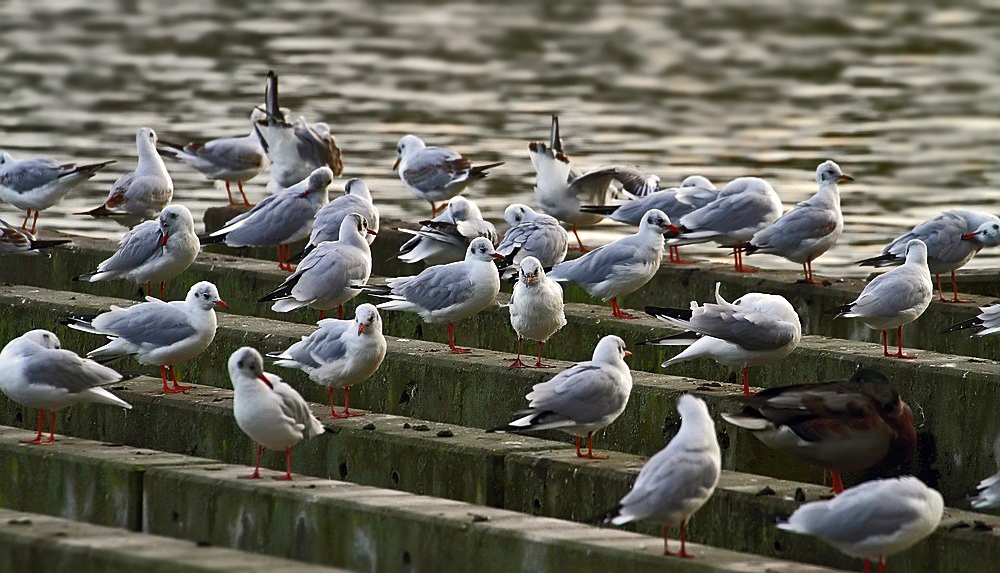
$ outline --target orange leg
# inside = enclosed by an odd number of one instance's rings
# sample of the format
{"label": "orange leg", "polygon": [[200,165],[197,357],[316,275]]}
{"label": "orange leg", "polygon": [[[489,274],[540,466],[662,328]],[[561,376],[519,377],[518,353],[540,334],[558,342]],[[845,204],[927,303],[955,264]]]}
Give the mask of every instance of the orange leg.
{"label": "orange leg", "polygon": [[239,191],[241,195],[243,200],[243,204],[248,207],[253,207],[254,205],[250,203],[244,191],[242,181],[238,181],[237,183]]}
{"label": "orange leg", "polygon": [[431,217],[432,219],[436,217],[437,215],[437,207],[434,202],[430,202],[431,208]]}
{"label": "orange leg", "polygon": [[871,570],[871,564],[869,559],[868,558],[864,558],[863,563],[863,572],[866,573],[872,573]]}
{"label": "orange leg", "polygon": [[39,215],[40,211],[36,210],[34,212],[32,227],[31,230],[32,235],[36,233],[37,222]]}
{"label": "orange leg", "polygon": [[[594,453],[593,448],[593,432],[588,432],[587,439],[587,454],[581,454],[579,450],[579,445],[578,446],[577,453],[578,457],[590,459],[601,460],[609,459],[607,456],[599,456]],[[579,438],[577,438],[577,442],[579,443]]]}
{"label": "orange leg", "polygon": [[628,313],[623,312],[618,305],[616,296],[611,298],[612,313],[615,318],[626,319],[636,319],[636,316]]}
{"label": "orange leg", "polygon": [[686,260],[681,257],[678,246],[668,246],[668,262],[675,264],[692,264],[696,261],[690,260]]}
{"label": "orange leg", "polygon": [[839,494],[843,492],[845,488],[844,487],[840,473],[830,470],[831,477],[832,481],[831,492],[835,494]]}
{"label": "orange leg", "polygon": [[517,347],[517,357],[508,367],[508,369],[521,368],[525,368],[528,366],[522,362],[521,357],[522,346],[523,340],[518,336]]}
{"label": "orange leg", "polygon": [[570,246],[570,250],[578,250],[582,253],[590,252],[589,249],[583,244],[581,239],[578,233],[578,229],[575,223],[572,226],[572,230],[578,242],[578,247],[574,248]]}
{"label": "orange leg", "polygon": [[352,413],[349,409],[350,395],[350,386],[344,387],[345,405],[343,415],[343,417],[356,417],[363,416],[366,414],[362,412],[356,412]]}
{"label": "orange leg", "polygon": [[238,204],[234,201],[231,191],[230,184],[230,182],[229,181],[225,181],[225,186],[227,193],[229,204],[230,206]]}
{"label": "orange leg", "polygon": [[939,274],[935,274],[935,278],[940,302],[948,302],[944,295],[941,282],[941,278]]}
{"label": "orange leg", "polygon": [[319,311],[318,320],[323,320],[325,317],[325,311],[324,309],[320,309]]}
{"label": "orange leg", "polygon": [[31,212],[30,208],[29,210],[26,210],[25,216],[20,227],[23,230],[27,230],[27,226],[30,216]]}
{"label": "orange leg", "polygon": [[49,439],[45,442],[43,442],[39,445],[52,445],[55,441],[56,419],[56,410],[50,410],[49,430],[50,434]]}
{"label": "orange leg", "polygon": [[554,365],[547,365],[542,362],[542,349],[544,343],[539,341],[537,344],[537,358],[536,362],[534,366],[536,368],[554,368]]}
{"label": "orange leg", "polygon": [[897,338],[898,352],[892,356],[903,359],[913,359],[917,357],[913,355],[907,355],[903,353],[902,332],[902,326],[897,327]]}
{"label": "orange leg", "polygon": [[755,272],[759,269],[743,265],[742,258],[742,245],[737,245],[733,247],[733,251],[735,264],[735,268],[736,272],[745,273],[750,273]]}
{"label": "orange leg", "polygon": [[263,451],[264,447],[258,444],[257,449],[256,465],[253,473],[248,475],[243,476],[239,476],[239,479],[261,479],[259,469]]}
{"label": "orange leg", "polygon": [[273,479],[279,481],[292,481],[290,451],[290,447],[286,447],[285,453],[286,463],[286,474],[279,476],[274,477]]}
{"label": "orange leg", "polygon": [[879,557],[878,569],[878,573],[886,573],[886,569],[885,560],[883,556]]}
{"label": "orange leg", "polygon": [[811,259],[805,263],[803,263],[803,267],[805,275],[805,283],[817,285],[822,283],[819,281],[815,280],[811,266]]}
{"label": "orange leg", "polygon": [[693,555],[686,552],[686,519],[681,521],[680,528],[680,533],[681,547],[679,552],[677,555],[678,557],[687,558],[693,558]]}
{"label": "orange leg", "polygon": [[454,323],[450,322],[448,324],[449,347],[453,353],[460,354],[471,353],[470,349],[457,347],[455,343],[454,327]]}
{"label": "orange leg", "polygon": [[145,292],[146,296],[153,296],[152,283],[148,281],[147,280],[146,290]]}
{"label": "orange leg", "polygon": [[344,318],[344,308],[342,304],[338,306],[338,319],[343,320]]}
{"label": "orange leg", "polygon": [[950,302],[958,303],[962,303],[971,302],[959,298],[957,286],[957,280],[956,276],[955,271],[951,271],[951,276],[953,292],[953,297]]}
{"label": "orange leg", "polygon": [[166,297],[165,290],[165,281],[160,281],[160,299],[165,301]]}
{"label": "orange leg", "polygon": [[755,395],[750,389],[749,380],[749,371],[748,367],[744,367],[742,370],[743,392],[743,395],[748,396]]}
{"label": "orange leg", "polygon": [[889,353],[887,343],[887,330],[881,330],[881,336],[883,344],[884,356],[892,356]]}
{"label": "orange leg", "polygon": [[43,409],[38,410],[37,423],[37,429],[35,438],[31,440],[21,440],[20,443],[37,445],[42,443],[41,438],[44,426],[45,416],[45,410]]}
{"label": "orange leg", "polygon": [[179,383],[173,366],[168,366],[168,367],[172,381],[173,381],[173,385],[170,389],[170,393],[181,393],[189,389],[193,388],[193,386],[186,386]]}

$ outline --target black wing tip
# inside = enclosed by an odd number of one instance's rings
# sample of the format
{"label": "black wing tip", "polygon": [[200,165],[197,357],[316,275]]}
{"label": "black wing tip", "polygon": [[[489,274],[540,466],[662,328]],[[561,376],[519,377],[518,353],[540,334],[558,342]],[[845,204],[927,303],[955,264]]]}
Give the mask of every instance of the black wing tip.
{"label": "black wing tip", "polygon": [[603,206],[597,205],[585,205],[578,208],[582,212],[605,215],[609,215],[614,213],[620,206],[616,205]]}
{"label": "black wing tip", "polygon": [[885,266],[880,263],[887,263],[896,261],[899,258],[901,263],[903,261],[896,255],[887,253],[878,256],[860,260],[853,263],[862,266],[872,266],[876,267]]}
{"label": "black wing tip", "polygon": [[691,318],[692,314],[692,310],[688,309],[672,307],[667,307],[645,306],[643,311],[648,315],[659,318],[664,317],[679,318],[677,319],[687,320]]}
{"label": "black wing tip", "polygon": [[206,234],[197,235],[201,245],[205,245],[223,243],[225,240],[227,234],[214,235],[214,236],[209,233],[204,233]]}
{"label": "black wing tip", "polygon": [[983,322],[979,317],[974,317],[955,324],[942,331],[942,334],[949,333],[971,328],[982,326]]}
{"label": "black wing tip", "polygon": [[839,316],[849,312],[852,308],[854,303],[843,305],[830,309],[823,311],[823,314],[833,314]]}
{"label": "black wing tip", "polygon": [[71,240],[66,239],[64,240],[29,240],[30,248],[34,250],[38,250],[43,249],[50,248],[71,243]]}
{"label": "black wing tip", "polygon": [[610,524],[613,519],[621,514],[621,511],[624,506],[620,504],[615,507],[602,513],[595,515],[588,522],[596,524]]}

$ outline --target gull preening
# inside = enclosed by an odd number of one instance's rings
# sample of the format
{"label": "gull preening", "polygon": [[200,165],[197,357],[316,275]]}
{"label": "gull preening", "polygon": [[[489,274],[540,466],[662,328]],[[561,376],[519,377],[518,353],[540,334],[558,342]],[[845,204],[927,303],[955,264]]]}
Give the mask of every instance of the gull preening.
{"label": "gull preening", "polygon": [[[929,305],[933,297],[933,286],[927,262],[927,248],[920,239],[912,239],[907,242],[905,264],[874,278],[863,290],[856,300],[848,304],[826,311],[839,317],[858,318],[870,328],[881,330],[884,355],[907,359],[915,357],[903,354],[902,327],[919,318]],[[894,354],[889,353],[887,344],[888,330],[896,327],[898,352]]]}
{"label": "gull preening", "polygon": [[341,225],[344,219],[352,212],[366,218],[368,229],[374,233],[366,235],[367,242],[371,244],[379,230],[380,218],[378,210],[373,203],[371,193],[364,181],[358,178],[352,178],[344,184],[344,194],[334,199],[319,209],[314,218],[312,225],[312,230],[307,245],[301,254],[292,257],[291,261],[295,262],[307,255],[320,243],[324,241],[335,241],[339,239]]}
{"label": "gull preening", "polygon": [[[365,303],[357,307],[354,320],[341,320],[327,319],[319,321],[317,330],[282,352],[268,354],[268,358],[276,359],[275,365],[302,370],[315,382],[327,387],[331,418],[359,416],[363,414],[350,411],[350,387],[367,379],[378,370],[386,354],[387,344],[383,334],[381,318],[375,306]],[[335,411],[334,388],[344,388],[344,409],[342,415]]]}
{"label": "gull preening", "polygon": [[75,277],[73,281],[96,282],[105,280],[124,279],[131,280],[140,286],[146,284],[146,294],[153,295],[153,283],[159,283],[160,299],[165,299],[165,282],[174,278],[185,271],[193,262],[200,251],[200,244],[194,229],[194,220],[189,210],[181,204],[167,206],[155,221],[146,221],[136,226],[124,235],[115,254],[100,263],[96,271]]}
{"label": "gull preening", "polygon": [[799,384],[765,389],[755,396],[738,396],[732,397],[745,405],[741,412],[733,414],[722,413],[722,418],[733,425],[746,429],[769,447],[828,469],[832,478],[832,492],[837,493],[844,491],[841,473],[867,469],[887,460],[893,464],[908,461],[916,453],[917,437],[911,410],[881,372],[860,368],[850,379],[814,384]]}
{"label": "gull preening", "polygon": [[102,205],[89,211],[76,213],[82,215],[89,215],[95,218],[109,218],[123,226],[131,228],[143,221],[156,217],[172,200],[174,190],[172,180],[161,156],[156,152],[157,135],[151,128],[141,127],[136,134],[137,165],[134,171],[123,174],[113,183],[107,197]]}
{"label": "gull preening", "polygon": [[542,361],[542,347],[549,337],[566,325],[562,288],[554,281],[547,277],[539,259],[530,256],[523,259],[518,266],[519,276],[509,303],[510,321],[518,337],[518,357],[508,368],[522,368],[527,366],[520,360],[523,339],[535,340],[537,344],[537,358],[534,368],[549,368]]}
{"label": "gull preening", "polygon": [[[682,419],[680,429],[670,442],[644,465],[631,490],[621,501],[620,505],[607,515],[605,522],[620,525],[638,520],[649,519],[661,523],[664,543],[663,555],[693,557],[686,552],[686,524],[689,519],[714,493],[721,475],[721,451],[715,432],[715,426],[704,400],[685,393],[678,401],[677,410]],[[679,526],[681,543],[679,553],[669,551],[669,529],[675,525]]]}
{"label": "gull preening", "polygon": [[[193,358],[208,348],[215,336],[217,325],[215,307],[229,308],[220,297],[216,286],[210,282],[203,281],[191,286],[184,301],[167,302],[148,296],[145,302],[125,308],[112,305],[111,310],[97,315],[78,315],[68,317],[61,322],[71,328],[94,334],[106,336],[111,342],[89,352],[87,357],[106,363],[130,356],[144,364],[159,366],[164,393],[178,393],[190,388],[179,384],[173,365]],[[169,372],[174,385],[168,387],[167,376]]]}
{"label": "gull preening", "polygon": [[[602,338],[595,347],[592,360],[578,363],[544,382],[534,385],[532,391],[525,396],[529,403],[527,409],[516,415],[522,416],[504,426],[493,429],[488,432],[518,432],[557,429],[574,436],[577,457],[592,459],[607,459],[607,456],[595,455],[593,449],[593,434],[614,422],[625,409],[632,389],[632,378],[630,370],[624,359],[631,355],[620,336],[609,335]],[[581,440],[585,436],[587,440],[587,454],[581,452]]]}
{"label": "gull preening", "polygon": [[259,352],[250,347],[243,347],[234,352],[229,358],[228,371],[234,389],[233,402],[233,414],[240,429],[257,443],[256,465],[253,474],[239,477],[243,479],[260,479],[259,467],[264,448],[277,451],[285,451],[286,473],[273,479],[285,481],[292,481],[290,448],[303,439],[307,439],[320,435],[325,431],[324,427],[312,413],[308,404],[301,395],[277,376],[263,371],[263,360]]}
{"label": "gull preening", "polygon": [[814,279],[811,265],[812,261],[826,252],[836,244],[842,234],[844,222],[840,205],[838,183],[854,181],[852,177],[843,173],[838,164],[828,159],[816,168],[816,179],[820,190],[808,200],[798,203],[771,225],[755,233],[744,249],[745,254],[761,253],[778,255],[792,262],[802,264],[806,284],[821,284]]}
{"label": "gull preening", "polygon": [[404,262],[411,263],[424,262],[428,264],[443,264],[462,260],[471,241],[478,237],[485,237],[494,245],[497,240],[497,232],[494,225],[484,219],[480,210],[474,202],[461,196],[457,196],[450,199],[445,209],[433,220],[421,222],[422,226],[419,231],[403,228],[397,230],[414,236],[400,247],[397,257]]}
{"label": "gull preening", "polygon": [[693,301],[689,309],[669,308],[647,306],[645,310],[648,314],[687,330],[679,334],[641,343],[650,345],[687,346],[684,351],[663,363],[663,367],[688,360],[707,357],[731,368],[742,370],[743,393],[750,396],[749,367],[768,364],[783,359],[795,349],[801,340],[801,326],[799,318],[791,304],[783,296],[760,293],[747,293],[729,304],[720,294],[721,283],[716,283],[715,303],[705,303],[700,306]]}
{"label": "gull preening", "polygon": [[933,533],[941,521],[944,505],[942,495],[915,477],[904,477],[869,481],[847,489],[841,494],[829,500],[818,500],[802,505],[785,522],[777,524],[779,529],[815,537],[833,546],[843,554],[865,560],[865,571],[870,571],[870,561],[878,561],[880,573],[885,573],[885,558],[908,549]]}
{"label": "gull preening", "polygon": [[[8,342],[0,352],[0,391],[22,406],[38,409],[37,430],[35,438],[22,443],[47,445],[55,442],[56,410],[82,401],[101,403],[131,409],[131,405],[101,387],[119,381],[123,378],[118,372],[92,360],[81,358],[72,351],[61,349],[60,340],[51,332],[39,329],[30,331]],[[50,434],[47,441],[41,441],[46,410],[50,412],[49,427]]]}
{"label": "gull preening", "polygon": [[[959,298],[955,271],[966,264],[984,247],[994,247],[1000,245],[1000,220],[997,216],[954,208],[917,225],[909,232],[895,239],[884,248],[881,255],[856,262],[862,266],[886,267],[905,264],[909,240],[919,239],[926,245],[928,271],[935,276],[940,302],[966,302]],[[943,293],[940,274],[951,273],[953,298],[948,300]]]}
{"label": "gull preening", "polygon": [[977,316],[955,324],[945,330],[945,333],[973,328],[978,329],[971,335],[978,337],[994,334],[1000,330],[1000,304],[992,304],[980,308],[980,312]]}
{"label": "gull preening", "polygon": [[20,229],[27,230],[29,218],[34,214],[30,231],[33,235],[37,229],[37,221],[40,211],[47,209],[59,203],[66,195],[80,184],[92,178],[98,171],[115,162],[114,160],[91,164],[61,163],[47,157],[35,157],[17,160],[8,152],[1,152],[0,157],[0,200],[26,212]]}
{"label": "gull preening", "polygon": [[[224,182],[230,206],[238,204],[233,198],[230,185],[236,183],[245,206],[252,206],[243,190],[243,184],[260,174],[267,164],[267,158],[255,128],[252,127],[249,136],[220,138],[204,142],[190,142],[186,144],[178,144],[159,139],[157,149],[160,155],[180,161],[198,171],[211,180]],[[255,107],[250,116],[252,126],[258,121],[267,119],[266,113]]]}
{"label": "gull preening", "polygon": [[536,258],[544,268],[550,268],[566,259],[568,244],[568,234],[555,218],[548,215],[538,213],[526,205],[520,204],[511,204],[504,210],[504,219],[510,226],[495,250],[509,259],[508,264],[517,265],[528,256]]}
{"label": "gull preening", "polygon": [[15,254],[37,254],[40,250],[70,243],[72,241],[63,239],[59,240],[37,240],[34,235],[26,230],[15,227],[0,219],[0,254],[14,253]]}
{"label": "gull preening", "polygon": [[496,162],[483,165],[474,166],[471,161],[454,150],[446,147],[427,146],[423,140],[415,135],[409,134],[402,137],[396,145],[397,159],[393,166],[406,188],[420,199],[431,204],[431,218],[437,215],[436,202],[448,200],[463,192],[466,188],[488,175],[488,170],[503,164],[505,162]]}
{"label": "gull preening", "polygon": [[615,318],[631,319],[636,317],[623,312],[618,305],[618,297],[633,293],[651,280],[659,268],[662,258],[665,232],[675,236],[679,231],[662,212],[654,209],[647,212],[635,234],[619,239],[572,260],[561,263],[553,268],[547,275],[556,282],[572,282],[583,288],[590,296],[611,301],[612,313]]}

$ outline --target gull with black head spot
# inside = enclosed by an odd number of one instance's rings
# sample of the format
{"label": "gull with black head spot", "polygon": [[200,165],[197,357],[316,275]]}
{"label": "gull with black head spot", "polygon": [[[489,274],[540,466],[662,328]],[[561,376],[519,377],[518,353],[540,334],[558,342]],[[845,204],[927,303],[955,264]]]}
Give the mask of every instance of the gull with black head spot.
{"label": "gull with black head spot", "polygon": [[437,215],[436,202],[448,200],[463,192],[466,188],[488,175],[488,170],[503,164],[505,162],[496,162],[483,165],[474,166],[471,161],[454,150],[446,147],[427,146],[423,140],[415,135],[409,134],[401,138],[396,147],[397,159],[393,166],[406,188],[419,198],[431,204],[431,218]]}

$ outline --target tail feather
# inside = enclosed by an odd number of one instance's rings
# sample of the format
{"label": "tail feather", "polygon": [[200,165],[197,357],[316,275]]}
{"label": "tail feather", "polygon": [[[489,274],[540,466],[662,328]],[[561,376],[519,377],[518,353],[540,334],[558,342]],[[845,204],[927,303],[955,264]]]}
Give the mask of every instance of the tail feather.
{"label": "tail feather", "polygon": [[984,321],[977,316],[955,324],[946,329],[941,333],[948,333],[971,328],[979,327],[983,325]]}
{"label": "tail feather", "polygon": [[89,211],[83,212],[75,212],[74,215],[88,215],[96,218],[121,216],[125,213],[108,209],[106,205],[103,204]]}
{"label": "tail feather", "polygon": [[483,165],[474,166],[470,169],[469,176],[470,179],[475,178],[485,178],[488,174],[487,170],[497,167],[505,163],[502,161]]}
{"label": "tail feather", "polygon": [[854,303],[844,305],[827,310],[823,311],[823,314],[834,314],[840,316],[850,313],[853,307]]}
{"label": "tail feather", "polygon": [[88,392],[92,401],[120,407],[127,409],[132,409],[131,405],[102,387],[89,388]]}
{"label": "tail feather", "polygon": [[620,504],[593,519],[592,521],[606,524],[621,525],[629,522],[635,519],[630,516],[622,515],[622,510],[624,509],[624,505]]}
{"label": "tail feather", "polygon": [[219,235],[213,235],[210,233],[205,233],[203,234],[197,235],[201,245],[206,245],[213,244],[224,243],[226,239],[227,233],[217,234]]}
{"label": "tail feather", "polygon": [[573,422],[554,412],[549,410],[541,411],[526,410],[515,415],[525,414],[524,416],[506,425],[487,430],[487,433],[516,433],[528,431],[535,431],[562,427],[573,424]]}
{"label": "tail feather", "polygon": [[751,243],[744,246],[740,249],[744,254],[749,255],[753,254],[758,251],[761,247],[758,246]]}
{"label": "tail feather", "polygon": [[349,288],[360,290],[364,293],[375,296],[387,296],[392,294],[392,288],[386,285],[349,285]]}
{"label": "tail feather", "polygon": [[884,254],[874,257],[857,261],[854,263],[860,266],[872,266],[878,268],[888,266],[897,266],[903,264],[906,259],[890,253],[884,253]]}
{"label": "tail feather", "polygon": [[620,205],[608,205],[604,206],[598,205],[585,205],[578,208],[582,212],[604,215],[610,215],[617,211]]}
{"label": "tail feather", "polygon": [[691,344],[701,338],[701,335],[692,331],[685,331],[677,334],[655,339],[639,342],[638,345],[651,345],[674,346],[686,346]]}
{"label": "tail feather", "polygon": [[260,298],[257,302],[259,303],[276,301],[280,299],[284,299],[291,296],[291,292],[301,278],[302,274],[294,274],[287,278],[283,283],[273,290]]}
{"label": "tail feather", "polygon": [[92,322],[98,315],[94,314],[92,315],[71,315],[59,320],[60,323],[71,328],[94,334],[104,334],[92,327]]}
{"label": "tail feather", "polygon": [[39,240],[29,239],[31,250],[37,250],[44,249],[71,243],[71,240]]}
{"label": "tail feather", "polygon": [[80,165],[73,170],[63,175],[63,177],[80,174],[88,176],[92,176],[105,167],[116,162],[115,160],[106,161],[92,164]]}
{"label": "tail feather", "polygon": [[694,312],[689,308],[661,307],[649,306],[645,306],[644,311],[648,314],[654,317],[663,319],[667,317],[682,320],[690,320]]}

